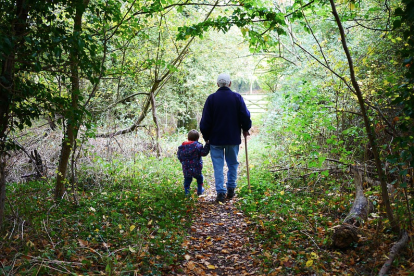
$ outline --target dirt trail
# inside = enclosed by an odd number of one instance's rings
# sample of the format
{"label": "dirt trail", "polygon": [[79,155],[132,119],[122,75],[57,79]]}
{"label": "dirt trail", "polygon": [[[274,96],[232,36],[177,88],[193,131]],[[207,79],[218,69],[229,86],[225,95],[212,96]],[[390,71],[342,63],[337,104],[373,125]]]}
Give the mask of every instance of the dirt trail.
{"label": "dirt trail", "polygon": [[252,243],[253,239],[249,227],[249,222],[239,210],[234,206],[238,199],[227,200],[224,204],[214,203],[216,195],[214,187],[214,179],[210,184],[210,188],[206,189],[205,194],[197,199],[198,209],[196,212],[191,230],[184,244],[186,249],[185,261],[182,264],[183,275],[260,275],[258,260],[254,258],[254,255],[259,254],[261,249]]}

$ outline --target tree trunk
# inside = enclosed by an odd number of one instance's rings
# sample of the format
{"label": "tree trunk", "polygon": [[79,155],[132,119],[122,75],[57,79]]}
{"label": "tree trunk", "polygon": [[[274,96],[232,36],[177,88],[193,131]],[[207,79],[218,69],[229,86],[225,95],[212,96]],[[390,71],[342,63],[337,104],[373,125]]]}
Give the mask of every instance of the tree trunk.
{"label": "tree trunk", "polygon": [[[10,125],[10,104],[11,106],[14,90],[14,82],[13,84],[14,75],[15,59],[19,42],[21,40],[27,25],[28,5],[25,0],[17,0],[15,3],[15,17],[12,23],[12,33],[8,39],[13,42],[13,48],[8,56],[2,59],[0,85],[0,229],[3,228],[4,216],[4,211],[6,196],[6,173],[7,157],[6,150],[7,132]],[[14,37],[18,39],[13,39]]]}
{"label": "tree trunk", "polygon": [[355,90],[356,95],[361,109],[361,113],[363,117],[366,131],[367,131],[367,135],[372,148],[372,150],[374,157],[377,171],[381,184],[381,188],[383,205],[385,208],[387,216],[391,224],[393,231],[398,232],[399,230],[399,224],[394,218],[390,203],[389,197],[387,189],[387,185],[382,169],[382,165],[376,143],[376,137],[375,133],[372,129],[370,120],[367,115],[366,111],[365,104],[362,93],[356,79],[354,70],[353,61],[348,48],[347,44],[344,30],[333,0],[330,0],[332,11],[339,29],[341,37],[341,41],[348,61],[352,85]]}
{"label": "tree trunk", "polygon": [[65,183],[66,175],[69,159],[75,140],[77,136],[80,123],[79,121],[81,117],[79,113],[79,96],[80,92],[79,71],[78,65],[79,57],[77,48],[77,41],[75,38],[82,32],[82,17],[85,9],[89,2],[89,0],[80,0],[74,3],[76,10],[74,21],[74,29],[73,33],[74,39],[72,52],[70,54],[71,88],[71,109],[69,113],[70,114],[66,121],[66,132],[63,138],[56,183],[55,190],[55,199],[57,200],[62,198],[65,192]]}
{"label": "tree trunk", "polygon": [[372,204],[364,195],[362,183],[363,183],[361,172],[355,168],[351,167],[351,172],[353,172],[354,176],[356,190],[356,194],[354,202],[348,215],[344,220],[343,224],[335,228],[334,227],[334,232],[332,237],[333,245],[339,248],[345,248],[351,246],[352,243],[358,242],[358,237],[359,227],[362,221],[365,221],[368,217],[373,208]]}
{"label": "tree trunk", "polygon": [[[156,112],[156,107],[154,95],[154,92],[151,92],[150,97],[151,95],[151,100],[152,110],[153,120],[156,126],[156,143],[157,157],[160,157],[161,151],[159,140],[160,138],[160,131],[159,127],[158,118]],[[155,85],[155,90],[158,85]],[[156,83],[157,84],[158,84],[157,80]]]}
{"label": "tree trunk", "polygon": [[4,219],[5,216],[4,211],[6,196],[6,187],[5,176],[6,170],[5,172],[6,162],[5,163],[6,155],[4,151],[0,151],[0,229],[4,228],[3,227]]}

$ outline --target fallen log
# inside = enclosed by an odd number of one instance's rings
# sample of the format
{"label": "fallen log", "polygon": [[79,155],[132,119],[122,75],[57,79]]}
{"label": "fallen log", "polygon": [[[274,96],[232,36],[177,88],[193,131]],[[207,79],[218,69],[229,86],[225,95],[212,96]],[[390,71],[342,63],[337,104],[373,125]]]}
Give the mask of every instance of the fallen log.
{"label": "fallen log", "polygon": [[354,176],[356,190],[356,194],[354,202],[351,209],[341,225],[334,228],[334,232],[332,236],[333,246],[340,248],[344,248],[349,247],[353,243],[358,242],[359,227],[363,221],[367,219],[370,212],[372,211],[373,207],[372,203],[365,197],[362,184],[363,180],[361,171],[355,168],[351,167],[351,172],[353,172]]}
{"label": "fallen log", "polygon": [[409,237],[406,231],[403,231],[401,237],[399,241],[393,245],[390,251],[390,253],[388,257],[388,259],[384,264],[379,272],[378,276],[382,276],[386,275],[392,264],[392,263],[401,250],[407,245],[409,238]]}

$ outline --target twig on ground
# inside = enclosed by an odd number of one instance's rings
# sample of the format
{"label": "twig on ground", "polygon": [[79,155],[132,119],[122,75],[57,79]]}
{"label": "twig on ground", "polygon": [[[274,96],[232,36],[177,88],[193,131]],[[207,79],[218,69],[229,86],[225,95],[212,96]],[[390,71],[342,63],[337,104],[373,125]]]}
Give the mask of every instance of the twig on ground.
{"label": "twig on ground", "polygon": [[38,270],[36,274],[36,276],[38,275],[41,268],[42,268],[43,262],[42,260],[42,262],[39,266]]}
{"label": "twig on ground", "polygon": [[24,230],[24,225],[25,221],[24,219],[22,223],[21,236],[22,241],[23,240]]}
{"label": "twig on ground", "polygon": [[316,243],[314,239],[307,233],[303,231],[299,231],[309,237],[311,240],[320,251],[321,249]]}
{"label": "twig on ground", "polygon": [[40,261],[51,264],[65,265],[72,266],[82,266],[83,264],[79,262],[71,262],[55,260],[46,260],[38,257],[34,257],[26,255],[28,256],[25,257],[30,257],[35,261]]}
{"label": "twig on ground", "polygon": [[44,227],[44,229],[48,237],[52,244],[53,249],[55,248],[55,244],[49,234],[48,230],[46,226],[46,224],[44,220],[42,220],[42,223]]}
{"label": "twig on ground", "polygon": [[378,276],[382,276],[386,275],[392,264],[392,263],[396,257],[400,252],[400,250],[404,248],[407,244],[409,239],[409,237],[406,231],[403,231],[401,237],[401,238],[398,242],[393,245],[390,251],[390,253],[387,260],[382,267],[378,275]]}
{"label": "twig on ground", "polygon": [[11,232],[9,236],[9,239],[11,239],[12,235],[13,235],[16,224],[16,219],[14,219],[13,222],[13,227]]}

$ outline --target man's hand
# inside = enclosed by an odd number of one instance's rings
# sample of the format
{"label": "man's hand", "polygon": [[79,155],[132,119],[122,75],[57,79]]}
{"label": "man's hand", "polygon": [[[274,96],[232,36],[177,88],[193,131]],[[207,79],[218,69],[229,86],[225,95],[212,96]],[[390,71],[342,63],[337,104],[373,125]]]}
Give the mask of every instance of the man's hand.
{"label": "man's hand", "polygon": [[243,135],[246,139],[247,136],[251,136],[250,135],[249,131],[243,131]]}

